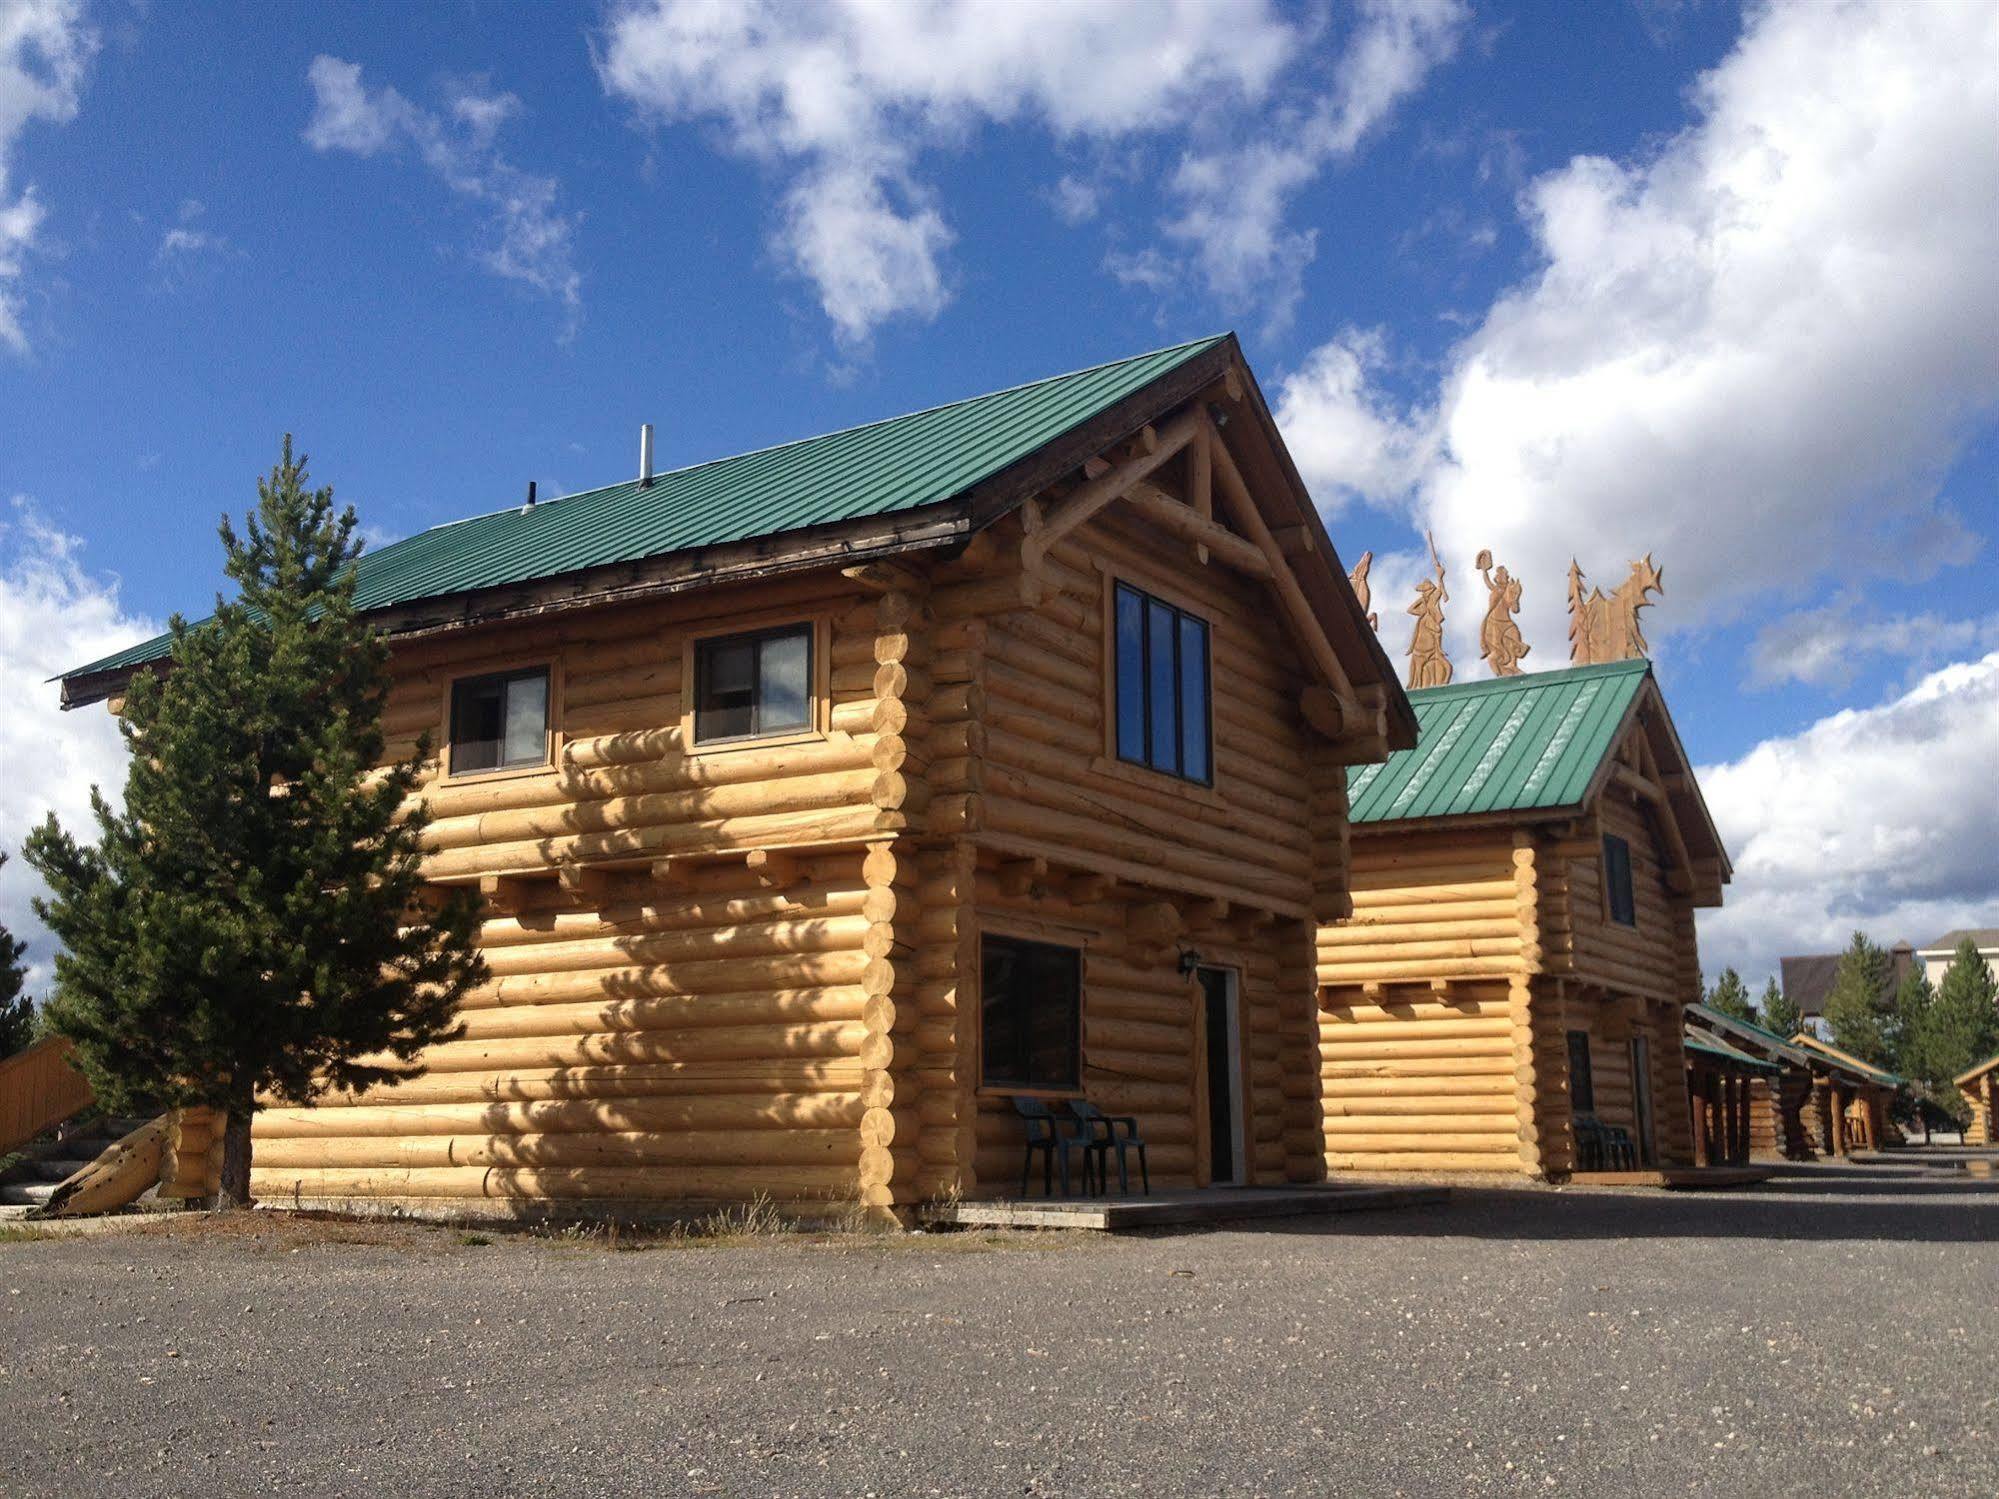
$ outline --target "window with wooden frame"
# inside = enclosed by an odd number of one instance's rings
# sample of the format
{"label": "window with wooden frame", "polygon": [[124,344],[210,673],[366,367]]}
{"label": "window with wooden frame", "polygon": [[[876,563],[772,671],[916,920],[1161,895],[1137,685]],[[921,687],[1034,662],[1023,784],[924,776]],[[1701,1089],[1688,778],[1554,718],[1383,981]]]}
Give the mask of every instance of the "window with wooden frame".
{"label": "window with wooden frame", "polygon": [[1572,1112],[1576,1114],[1591,1114],[1595,1110],[1590,1037],[1586,1030],[1569,1030],[1566,1034],[1568,1057],[1569,1091]]}
{"label": "window with wooden frame", "polygon": [[812,623],[803,622],[750,632],[700,640],[694,643],[693,740],[702,746],[804,733],[814,728],[815,632]]}
{"label": "window with wooden frame", "polygon": [[1118,759],[1204,785],[1212,784],[1212,733],[1210,703],[1210,627],[1206,621],[1124,582],[1113,586],[1115,745]]}
{"label": "window with wooden frame", "polygon": [[1078,1092],[1082,1081],[1081,1032],[1082,952],[1076,948],[986,933],[981,939],[981,1086],[1025,1091]]}
{"label": "window with wooden frame", "polygon": [[451,686],[449,717],[449,773],[453,776],[540,766],[550,763],[550,668],[541,665],[458,679]]}
{"label": "window with wooden frame", "polygon": [[1624,838],[1606,833],[1603,839],[1603,877],[1607,914],[1610,920],[1620,925],[1636,927],[1636,916],[1630,846]]}

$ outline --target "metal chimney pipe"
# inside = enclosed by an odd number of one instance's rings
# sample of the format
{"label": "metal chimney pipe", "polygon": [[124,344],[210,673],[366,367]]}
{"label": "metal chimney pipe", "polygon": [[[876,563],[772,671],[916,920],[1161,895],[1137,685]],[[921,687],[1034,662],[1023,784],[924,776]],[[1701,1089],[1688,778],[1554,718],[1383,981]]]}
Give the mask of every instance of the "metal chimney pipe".
{"label": "metal chimney pipe", "polygon": [[639,487],[650,487],[653,480],[653,426],[649,422],[641,425]]}
{"label": "metal chimney pipe", "polygon": [[527,485],[526,499],[522,509],[523,514],[530,512],[535,508],[537,501],[537,486],[536,481],[530,480]]}

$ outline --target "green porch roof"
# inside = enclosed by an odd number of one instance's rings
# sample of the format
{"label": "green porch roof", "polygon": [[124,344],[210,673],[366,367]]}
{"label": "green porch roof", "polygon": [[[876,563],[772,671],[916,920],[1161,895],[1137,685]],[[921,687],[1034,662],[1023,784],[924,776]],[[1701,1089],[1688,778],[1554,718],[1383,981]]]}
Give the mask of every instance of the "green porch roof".
{"label": "green porch roof", "polygon": [[1414,690],[1407,694],[1420,724],[1417,745],[1352,773],[1349,789],[1352,821],[1359,824],[1519,811],[1564,809],[1581,804],[1651,670],[1649,661],[1638,659]]}
{"label": "green porch roof", "polygon": [[1779,1072],[1782,1068],[1777,1064],[1757,1058],[1711,1036],[1690,1032],[1683,1037],[1684,1048],[1727,1060],[1739,1066],[1767,1072]]}
{"label": "green porch roof", "polygon": [[[436,527],[364,555],[357,567],[357,603],[373,610],[884,515],[950,502],[1189,361],[1228,341],[1218,335],[851,429],[656,475],[648,487],[633,480],[542,502],[525,512],[518,506]],[[66,679],[122,669],[165,658],[170,640],[162,636],[65,673]]]}

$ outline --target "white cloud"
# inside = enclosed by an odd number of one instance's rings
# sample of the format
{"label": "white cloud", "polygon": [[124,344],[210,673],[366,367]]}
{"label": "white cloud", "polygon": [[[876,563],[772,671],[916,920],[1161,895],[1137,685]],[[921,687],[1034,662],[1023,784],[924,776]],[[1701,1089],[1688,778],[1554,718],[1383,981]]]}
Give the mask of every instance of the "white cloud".
{"label": "white cloud", "polygon": [[[1755,8],[1735,49],[1692,89],[1696,119],[1681,133],[1624,162],[1584,156],[1530,184],[1522,204],[1542,260],[1537,274],[1501,297],[1451,355],[1435,396],[1402,413],[1367,384],[1325,375],[1354,350],[1344,334],[1280,391],[1285,432],[1325,497],[1354,489],[1433,525],[1459,578],[1485,545],[1529,585],[1521,622],[1541,665],[1565,659],[1564,574],[1571,550],[1606,588],[1623,576],[1625,561],[1651,551],[1666,572],[1667,599],[1647,620],[1654,639],[1802,595],[1817,577],[1909,576],[1967,558],[1976,545],[1936,489],[1975,423],[1999,401],[1999,68],[1999,12],[1987,3],[1846,0]],[[1476,609],[1457,609],[1451,625],[1459,660],[1475,659]],[[1373,425],[1375,445],[1319,439]],[[1413,476],[1398,458],[1421,455]]]}
{"label": "white cloud", "polygon": [[1999,915],[1999,652],[1941,668],[1882,706],[1838,712],[1791,736],[1766,740],[1737,761],[1699,769],[1699,781],[1735,867],[1726,905],[1698,919],[1703,965],[1711,973],[1730,963],[1746,974],[1767,974],[1783,954],[1836,950],[1856,928],[1885,943],[1905,938],[1919,943],[1955,926],[1991,925]]}
{"label": "white cloud", "polygon": [[1061,221],[1073,226],[1082,224],[1096,217],[1100,210],[1101,191],[1094,184],[1073,175],[1064,174],[1050,191],[1050,199]]}
{"label": "white cloud", "polygon": [[93,782],[115,800],[123,786],[125,753],[114,720],[101,706],[64,713],[58,707],[58,687],[46,679],[157,633],[160,625],[127,612],[119,600],[117,581],[88,573],[80,559],[81,541],[49,525],[26,499],[17,496],[0,516],[0,848],[11,856],[0,872],[0,924],[28,942],[31,992],[43,993],[49,980],[52,940],[31,911],[30,897],[41,889],[39,880],[18,855],[22,838],[53,810],[69,830],[88,840],[96,835],[88,799]]}
{"label": "white cloud", "polygon": [[905,5],[848,0],[799,7],[768,0],[621,0],[612,13],[600,45],[599,68],[605,88],[654,122],[713,124],[728,149],[771,165],[787,177],[774,251],[787,268],[809,280],[841,340],[856,345],[892,317],[933,317],[949,297],[943,256],[952,234],[916,167],[921,152],[962,148],[982,125],[1038,124],[1062,141],[1100,141],[1183,127],[1197,115],[1258,100],[1293,57],[1300,35],[1262,0],[1095,0],[1016,0],[1004,6],[947,0]]}
{"label": "white cloud", "polygon": [[574,262],[574,236],[580,217],[558,208],[559,186],[555,179],[522,171],[500,154],[495,144],[499,130],[522,111],[519,99],[511,94],[493,94],[470,84],[455,85],[442,114],[419,107],[391,86],[370,91],[357,64],[320,54],[307,70],[316,105],[303,137],[315,150],[369,157],[395,151],[406,143],[451,192],[485,207],[490,241],[475,257],[493,273],[524,284],[560,303],[566,313],[565,337],[574,332],[581,315],[581,276]]}
{"label": "white cloud", "polygon": [[24,269],[25,255],[35,247],[46,213],[33,183],[14,192],[9,182],[15,143],[31,120],[65,123],[77,113],[84,73],[99,43],[95,32],[85,24],[81,0],[0,0],[0,341],[20,353],[29,345],[21,321],[22,304],[16,287]]}
{"label": "white cloud", "polygon": [[155,261],[170,278],[204,256],[231,254],[233,250],[229,239],[221,233],[198,227],[198,222],[205,212],[205,206],[196,199],[183,200],[177,212],[177,222],[166,230],[155,253]]}
{"label": "white cloud", "polygon": [[1275,320],[1287,318],[1300,293],[1300,278],[1316,247],[1316,231],[1287,228],[1289,202],[1330,164],[1350,156],[1436,68],[1452,56],[1469,13],[1460,0],[1360,0],[1358,25],[1336,68],[1333,84],[1309,109],[1249,123],[1250,142],[1221,150],[1191,153],[1182,160],[1171,187],[1184,206],[1165,226],[1168,236],[1187,245],[1206,284],[1214,293],[1239,306],[1251,297],[1270,298]]}
{"label": "white cloud", "polygon": [[1949,620],[1932,613],[1884,615],[1871,612],[1849,599],[1815,609],[1798,611],[1771,622],[1759,632],[1750,655],[1750,686],[1767,686],[1790,682],[1840,687],[1851,682],[1870,658],[1913,662],[1924,668],[1999,646],[1999,612],[1976,619]]}

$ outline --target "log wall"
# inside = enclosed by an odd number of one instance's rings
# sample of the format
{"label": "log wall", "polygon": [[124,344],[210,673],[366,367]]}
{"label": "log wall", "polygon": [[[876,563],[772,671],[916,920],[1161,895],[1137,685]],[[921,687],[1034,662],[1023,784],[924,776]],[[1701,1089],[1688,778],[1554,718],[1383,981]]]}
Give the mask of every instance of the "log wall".
{"label": "log wall", "polygon": [[[863,1200],[891,1179],[896,924],[900,889],[889,848],[907,826],[911,798],[894,739],[876,721],[906,679],[877,669],[882,607],[837,574],[653,605],[593,611],[554,623],[448,635],[399,647],[387,719],[392,753],[406,753],[424,731],[441,741],[449,682],[490,669],[549,662],[556,764],[530,773],[446,778],[435,769],[421,790],[433,813],[426,873],[451,883],[501,875],[479,937],[492,977],[466,1001],[463,1038],[430,1049],[423,1078],[308,1108],[264,1108],[255,1123],[253,1191],[265,1201],[367,1197],[526,1200],[780,1197]],[[828,732],[802,743],[693,752],[681,729],[683,663],[688,639],[796,616],[820,620]],[[749,850],[776,851],[777,862],[758,867]]]}
{"label": "log wall", "polygon": [[1366,834],[1353,840],[1350,919],[1319,925],[1317,936],[1322,1131],[1327,1166],[1332,1170],[1513,1171],[1537,1169],[1541,1142],[1534,1107],[1531,995],[1527,983],[1535,922],[1531,856],[1522,864],[1510,829],[1404,836]]}

